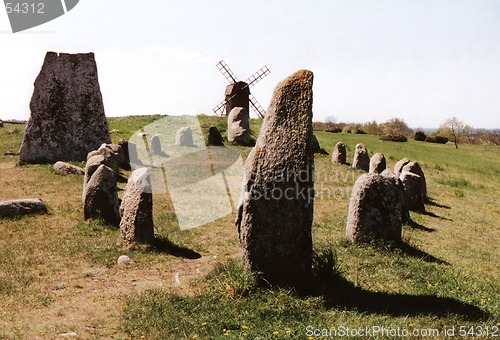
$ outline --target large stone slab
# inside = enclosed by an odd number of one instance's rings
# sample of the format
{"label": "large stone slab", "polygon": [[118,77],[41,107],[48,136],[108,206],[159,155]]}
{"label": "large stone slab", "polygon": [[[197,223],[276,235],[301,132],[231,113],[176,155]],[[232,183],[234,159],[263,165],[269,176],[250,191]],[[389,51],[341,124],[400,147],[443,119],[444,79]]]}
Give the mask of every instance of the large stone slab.
{"label": "large stone slab", "polygon": [[312,262],[312,243],[311,232],[314,198],[314,160],[312,148],[312,96],[313,72],[303,70],[295,73],[277,85],[255,146],[246,161],[245,168],[245,177],[236,224],[238,228],[240,241],[245,265],[251,270],[259,273],[269,281],[287,284],[304,283],[310,273]]}
{"label": "large stone slab", "polygon": [[401,172],[410,172],[420,176],[421,180],[420,182],[421,184],[421,190],[423,197],[424,201],[426,199],[427,195],[427,190],[426,179],[423,171],[418,162],[409,162],[403,167]]}
{"label": "large stone slab", "polygon": [[54,163],[58,161],[84,161],[89,152],[96,149],[103,143],[111,143],[107,121],[104,110],[98,79],[97,67],[93,53],[81,54],[71,54],[48,52],[40,72],[34,83],[34,90],[30,104],[31,115],[26,127],[23,143],[20,150],[20,163]]}
{"label": "large stone slab", "polygon": [[153,202],[150,176],[147,168],[139,168],[133,172],[128,181],[120,208],[121,219],[120,226],[123,245],[130,245],[137,242],[142,243],[152,243],[154,239],[153,208]]}
{"label": "large stone slab", "polygon": [[403,184],[406,204],[409,210],[414,211],[421,212],[425,211],[423,188],[423,178],[415,173],[404,170],[400,175],[400,179]]}
{"label": "large stone slab", "polygon": [[397,178],[391,175],[385,176],[374,173],[361,175],[356,181],[352,191],[347,219],[346,234],[347,238],[354,243],[369,241],[373,239],[380,239],[392,241],[401,241],[402,226],[404,213],[403,209],[404,195]]}

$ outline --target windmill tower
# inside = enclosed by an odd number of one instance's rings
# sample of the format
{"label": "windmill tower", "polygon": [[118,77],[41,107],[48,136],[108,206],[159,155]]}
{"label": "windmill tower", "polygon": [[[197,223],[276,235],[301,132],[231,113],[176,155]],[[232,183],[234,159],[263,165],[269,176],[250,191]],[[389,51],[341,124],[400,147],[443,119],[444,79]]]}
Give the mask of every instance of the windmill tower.
{"label": "windmill tower", "polygon": [[250,88],[270,73],[270,70],[265,66],[260,69],[245,81],[239,81],[236,76],[227,65],[224,61],[220,61],[217,66],[220,71],[224,76],[228,80],[229,84],[226,88],[225,95],[225,100],[218,104],[213,110],[217,116],[229,115],[229,112],[235,107],[244,107],[249,113],[249,106],[251,106],[253,110],[257,115],[258,117],[263,118],[265,114],[265,111],[255,98],[250,92]]}

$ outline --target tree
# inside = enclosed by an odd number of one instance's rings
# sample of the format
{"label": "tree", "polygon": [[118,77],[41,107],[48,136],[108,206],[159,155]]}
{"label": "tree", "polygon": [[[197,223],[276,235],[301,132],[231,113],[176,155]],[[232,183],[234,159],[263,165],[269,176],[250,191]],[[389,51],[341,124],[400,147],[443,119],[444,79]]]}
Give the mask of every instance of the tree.
{"label": "tree", "polygon": [[448,119],[441,125],[440,129],[440,133],[445,135],[452,141],[454,142],[456,148],[458,149],[458,145],[461,141],[463,137],[469,135],[473,129],[471,127],[465,124],[456,117],[453,117]]}
{"label": "tree", "polygon": [[397,118],[393,118],[383,124],[383,131],[384,135],[391,136],[409,136],[413,135],[413,130],[409,128],[407,124],[401,119]]}
{"label": "tree", "polygon": [[336,128],[337,119],[333,116],[329,116],[325,118],[326,129],[328,130],[332,130]]}

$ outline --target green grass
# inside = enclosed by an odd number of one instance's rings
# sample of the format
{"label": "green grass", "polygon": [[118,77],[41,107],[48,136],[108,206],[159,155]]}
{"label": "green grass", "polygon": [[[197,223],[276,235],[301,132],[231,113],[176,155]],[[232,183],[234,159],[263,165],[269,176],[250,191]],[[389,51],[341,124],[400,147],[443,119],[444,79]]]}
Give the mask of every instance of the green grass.
{"label": "green grass", "polygon": [[[363,173],[348,166],[331,164],[329,155],[315,155],[315,184],[316,192],[313,227],[315,270],[308,289],[299,291],[263,285],[242,268],[234,213],[192,230],[180,231],[169,194],[154,194],[154,221],[158,244],[128,250],[118,248],[119,231],[98,220],[84,221],[81,200],[82,178],[78,176],[58,176],[53,173],[50,165],[15,166],[19,158],[2,156],[6,150],[18,151],[23,138],[22,125],[5,124],[0,130],[0,200],[28,197],[41,197],[49,205],[49,214],[0,220],[0,338],[54,338],[61,333],[75,330],[80,338],[149,338],[156,339],[201,338],[304,338],[307,325],[323,328],[346,326],[354,328],[375,325],[397,328],[438,328],[463,325],[496,326],[500,317],[498,272],[500,255],[498,244],[500,150],[497,146],[463,145],[457,150],[450,144],[442,145],[410,141],[402,143],[380,141],[377,136],[337,133],[315,132],[322,148],[330,152],[339,140],[345,143],[350,161],[357,143],[365,143],[371,155],[378,151],[384,153],[391,169],[400,158],[407,157],[420,163],[426,175],[430,202],[426,206],[427,214],[411,213],[414,223],[403,226],[403,245],[391,245],[377,243],[355,246],[345,240],[345,225],[352,184]],[[128,138],[143,127],[165,116],[135,116],[109,119],[112,139]],[[214,124],[226,137],[226,118],[200,115],[199,120],[204,136]],[[116,268],[116,259],[123,254],[130,256],[135,263],[127,269]],[[259,133],[260,120],[250,120],[253,138]],[[245,157],[252,148],[236,147]],[[179,274],[180,284],[172,279]]]}

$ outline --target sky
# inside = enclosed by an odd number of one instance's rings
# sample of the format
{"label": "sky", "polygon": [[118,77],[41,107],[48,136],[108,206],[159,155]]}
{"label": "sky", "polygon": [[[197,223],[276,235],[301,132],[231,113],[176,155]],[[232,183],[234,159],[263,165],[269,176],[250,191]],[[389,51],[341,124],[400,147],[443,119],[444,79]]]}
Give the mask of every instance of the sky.
{"label": "sky", "polygon": [[275,85],[297,70],[308,69],[314,72],[314,121],[323,121],[330,116],[341,122],[387,121],[392,118],[403,118],[411,128],[436,128],[447,118],[455,116],[476,128],[500,128],[500,1],[492,0],[320,0],[310,1],[282,0],[222,1],[186,0],[180,1],[81,0],[75,8],[55,20],[23,32],[12,33],[6,12],[0,8],[0,119],[27,119],[34,82],[47,51],[72,53],[95,52],[102,95],[107,116],[147,114],[213,114],[212,109],[223,100],[227,82],[215,66],[223,59],[240,79],[244,80],[265,65],[272,71],[250,90],[264,108],[268,107]]}

